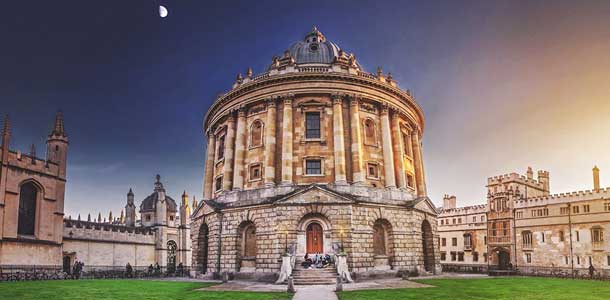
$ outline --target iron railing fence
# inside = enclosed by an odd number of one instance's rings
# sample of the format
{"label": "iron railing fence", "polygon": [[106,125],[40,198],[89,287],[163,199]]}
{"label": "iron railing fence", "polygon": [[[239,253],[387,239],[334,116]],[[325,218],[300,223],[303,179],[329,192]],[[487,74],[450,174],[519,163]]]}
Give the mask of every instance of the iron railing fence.
{"label": "iron railing fence", "polygon": [[191,268],[187,266],[165,267],[133,266],[130,271],[124,266],[83,266],[79,273],[72,269],[66,271],[62,265],[0,265],[0,281],[50,280],[81,279],[101,279],[124,278],[179,277],[189,277]]}
{"label": "iron railing fence", "polygon": [[534,266],[519,266],[509,270],[492,265],[470,264],[442,264],[442,268],[443,272],[468,273],[478,273],[485,274],[492,273],[496,271],[513,271],[506,273],[515,275],[526,276],[564,278],[588,279],[601,280],[610,280],[610,269],[595,268],[592,276],[588,267],[576,267],[573,269],[569,267],[556,267]]}

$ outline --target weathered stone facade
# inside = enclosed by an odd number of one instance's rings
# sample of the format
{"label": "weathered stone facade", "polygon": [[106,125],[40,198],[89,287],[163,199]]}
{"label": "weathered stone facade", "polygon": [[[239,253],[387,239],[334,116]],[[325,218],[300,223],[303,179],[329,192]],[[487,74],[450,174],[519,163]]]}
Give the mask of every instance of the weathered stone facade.
{"label": "weathered stone facade", "polygon": [[61,261],[63,235],[64,199],[66,179],[66,168],[68,144],[68,140],[64,131],[62,114],[58,112],[53,129],[47,140],[46,158],[37,158],[35,146],[31,147],[29,155],[10,149],[10,123],[7,115],[2,135],[2,144],[0,155],[0,265],[59,265]]}
{"label": "weathered stone facade", "polygon": [[350,270],[357,273],[381,271],[406,271],[435,272],[439,270],[438,239],[436,232],[436,210],[426,195],[421,148],[421,139],[424,124],[422,111],[408,91],[400,90],[389,74],[384,76],[380,68],[376,75],[364,72],[353,54],[346,54],[314,28],[303,41],[295,43],[282,57],[275,57],[267,72],[254,76],[249,68],[245,78],[239,75],[232,90],[220,96],[205,115],[204,130],[208,138],[204,183],[204,201],[193,210],[192,221],[193,268],[197,274],[226,272],[259,277],[273,278],[280,269],[282,255],[288,251],[299,256],[315,252],[332,254],[345,251]]}
{"label": "weathered stone facade", "polygon": [[[488,204],[472,207],[455,208],[455,197],[446,197],[444,207],[439,216],[439,236],[447,241],[447,247],[441,244],[442,264],[448,268],[459,266],[489,267],[493,269],[517,269],[523,273],[588,273],[587,268],[592,265],[601,275],[610,276],[610,243],[606,236],[610,226],[610,189],[599,188],[599,168],[593,168],[594,188],[590,190],[552,195],[550,189],[549,173],[545,171],[538,171],[538,179],[533,179],[533,172],[530,167],[524,176],[514,173],[488,178]],[[468,259],[453,261],[448,251],[469,253],[463,237],[469,233],[476,235],[477,244],[472,246],[490,252],[489,261],[479,259],[477,263]],[[458,238],[456,247],[448,246],[452,238]],[[482,236],[486,244],[479,245]],[[486,222],[480,220],[483,216],[487,218]]]}
{"label": "weathered stone facade", "polygon": [[162,267],[167,267],[171,270],[181,263],[185,266],[191,266],[190,211],[188,195],[184,192],[180,206],[176,201],[166,194],[159,175],[157,175],[153,193],[142,200],[140,207],[140,220],[136,220],[136,210],[133,191],[130,189],[127,195],[126,213],[118,217],[109,216],[107,221],[99,216],[97,220],[90,220],[84,221],[68,219],[64,220],[64,241],[63,248],[64,258],[72,264],[77,260],[88,266],[118,266],[122,267],[129,263],[133,266],[146,266],[157,263]]}

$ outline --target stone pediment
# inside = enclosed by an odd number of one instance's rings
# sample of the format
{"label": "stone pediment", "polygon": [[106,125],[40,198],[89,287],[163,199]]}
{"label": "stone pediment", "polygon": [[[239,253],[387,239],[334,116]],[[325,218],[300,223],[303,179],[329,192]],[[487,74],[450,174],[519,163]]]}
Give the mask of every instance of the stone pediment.
{"label": "stone pediment", "polygon": [[316,185],[312,185],[302,190],[297,191],[281,197],[275,201],[278,204],[351,204],[356,202],[347,196],[343,195],[331,190]]}
{"label": "stone pediment", "polygon": [[418,199],[414,200],[413,208],[417,209],[418,210],[437,215],[438,214],[438,210],[428,197],[423,197]]}

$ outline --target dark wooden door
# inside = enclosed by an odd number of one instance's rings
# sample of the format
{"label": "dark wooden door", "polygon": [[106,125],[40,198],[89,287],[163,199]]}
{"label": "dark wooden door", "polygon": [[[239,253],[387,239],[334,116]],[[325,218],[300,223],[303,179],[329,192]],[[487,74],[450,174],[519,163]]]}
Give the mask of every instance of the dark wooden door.
{"label": "dark wooden door", "polygon": [[498,252],[499,265],[499,269],[502,270],[504,270],[509,269],[510,257],[509,253],[503,250],[502,250]]}
{"label": "dark wooden door", "polygon": [[323,230],[320,224],[316,223],[312,223],[308,225],[306,237],[307,241],[307,253],[323,253]]}

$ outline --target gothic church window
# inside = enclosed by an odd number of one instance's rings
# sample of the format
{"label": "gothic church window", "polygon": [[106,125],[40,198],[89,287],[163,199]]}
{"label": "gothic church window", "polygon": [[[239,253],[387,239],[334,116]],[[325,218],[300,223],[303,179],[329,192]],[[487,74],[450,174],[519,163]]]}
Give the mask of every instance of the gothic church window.
{"label": "gothic church window", "polygon": [[27,182],[21,186],[20,191],[19,204],[18,227],[18,231],[17,229],[19,235],[35,235],[36,205],[38,194],[38,190],[34,183],[30,182]]}
{"label": "gothic church window", "polygon": [[532,233],[529,231],[523,231],[522,234],[523,243],[523,247],[527,247],[528,248],[532,246]]}
{"label": "gothic church window", "polygon": [[251,131],[250,140],[251,141],[250,146],[253,147],[257,147],[262,146],[263,142],[263,123],[259,120],[257,120],[252,123],[251,127]]}

